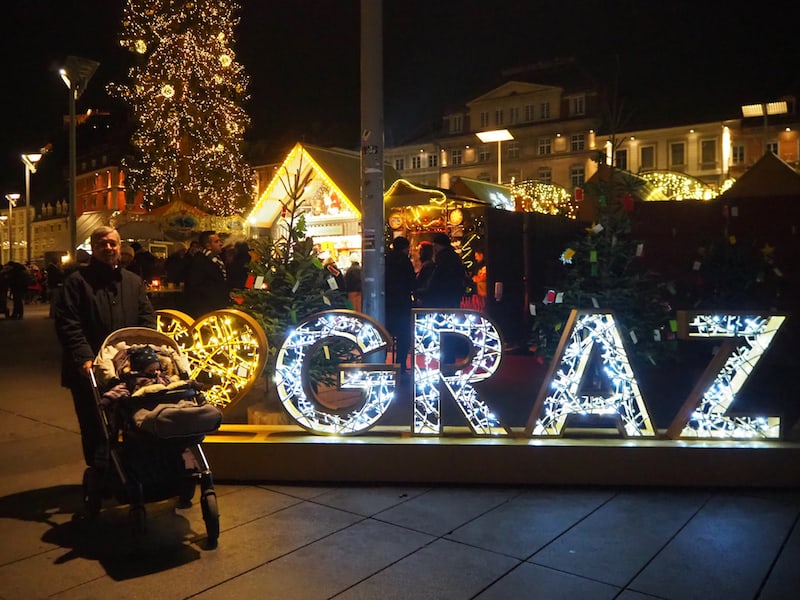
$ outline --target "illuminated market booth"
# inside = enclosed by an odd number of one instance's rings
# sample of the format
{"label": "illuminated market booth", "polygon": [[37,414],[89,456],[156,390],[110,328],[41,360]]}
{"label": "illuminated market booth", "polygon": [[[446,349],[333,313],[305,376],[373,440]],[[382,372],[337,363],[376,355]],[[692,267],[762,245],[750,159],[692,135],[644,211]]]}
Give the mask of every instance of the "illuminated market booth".
{"label": "illuminated market booth", "polygon": [[[248,217],[249,224],[263,233],[287,227],[285,217],[293,212],[304,215],[306,222],[306,232],[319,247],[320,254],[332,257],[341,269],[346,269],[349,265],[351,253],[361,254],[361,161],[358,153],[341,149],[320,147],[301,143],[297,143],[288,154],[255,204]],[[384,164],[384,188],[399,178],[395,170]]]}

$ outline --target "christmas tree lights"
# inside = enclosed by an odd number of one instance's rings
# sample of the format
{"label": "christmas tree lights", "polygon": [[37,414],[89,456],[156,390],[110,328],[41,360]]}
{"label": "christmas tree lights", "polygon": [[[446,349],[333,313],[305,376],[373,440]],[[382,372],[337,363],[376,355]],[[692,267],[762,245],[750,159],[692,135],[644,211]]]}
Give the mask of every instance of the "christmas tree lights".
{"label": "christmas tree lights", "polygon": [[214,214],[225,215],[240,213],[252,197],[253,173],[243,159],[241,149],[245,129],[249,126],[249,118],[242,106],[247,99],[248,78],[242,65],[237,62],[233,47],[238,5],[228,0],[191,0],[182,4],[166,0],[128,0],[123,13],[121,44],[135,55],[136,62],[129,72],[129,83],[110,85],[110,92],[128,104],[136,125],[131,141],[137,154],[126,162],[131,188],[143,194],[145,206],[152,208],[179,199]]}

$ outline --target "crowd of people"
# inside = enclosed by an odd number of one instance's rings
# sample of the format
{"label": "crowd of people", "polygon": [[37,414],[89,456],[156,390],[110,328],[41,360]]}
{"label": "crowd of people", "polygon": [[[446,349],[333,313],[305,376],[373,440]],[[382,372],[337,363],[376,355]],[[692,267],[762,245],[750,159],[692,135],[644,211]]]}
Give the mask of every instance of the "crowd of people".
{"label": "crowd of people", "polygon": [[[393,239],[385,260],[385,301],[386,327],[394,338],[395,350],[395,362],[399,363],[401,374],[409,370],[407,364],[412,342],[412,308],[456,309],[461,307],[466,292],[470,289],[474,298],[473,308],[481,309],[485,306],[486,286],[486,273],[483,252],[477,249],[471,271],[467,270],[462,260],[453,247],[450,237],[443,233],[436,233],[430,241],[421,241],[418,247],[419,265],[416,270],[411,259],[411,243],[406,237],[400,236]],[[454,364],[456,356],[460,352],[457,339],[443,342],[442,357],[444,364]]]}
{"label": "crowd of people", "polygon": [[11,260],[0,266],[0,297],[2,304],[0,311],[8,319],[23,319],[25,305],[35,302],[48,302],[50,295],[56,292],[62,280],[60,267],[50,265],[45,269],[41,269],[35,264],[25,264]]}

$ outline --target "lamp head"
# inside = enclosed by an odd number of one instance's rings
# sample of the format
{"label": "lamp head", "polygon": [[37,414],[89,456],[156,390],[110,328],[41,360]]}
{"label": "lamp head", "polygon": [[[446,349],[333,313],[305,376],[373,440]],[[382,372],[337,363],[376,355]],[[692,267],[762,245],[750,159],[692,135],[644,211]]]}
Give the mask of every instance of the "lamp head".
{"label": "lamp head", "polygon": [[9,203],[12,208],[17,206],[16,205],[17,201],[21,198],[21,194],[17,193],[11,193],[9,194],[5,194],[5,197]]}
{"label": "lamp head", "polygon": [[33,173],[36,173],[37,164],[42,158],[42,153],[29,153],[27,154],[21,154],[22,160],[28,170]]}

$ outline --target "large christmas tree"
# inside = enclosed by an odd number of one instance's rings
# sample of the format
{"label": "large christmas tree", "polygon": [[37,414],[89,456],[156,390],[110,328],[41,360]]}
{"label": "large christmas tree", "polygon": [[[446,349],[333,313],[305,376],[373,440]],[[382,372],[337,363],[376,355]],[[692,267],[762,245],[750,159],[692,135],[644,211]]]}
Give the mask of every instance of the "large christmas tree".
{"label": "large christmas tree", "polygon": [[136,62],[130,70],[128,84],[111,85],[111,91],[129,105],[135,124],[132,142],[136,152],[126,163],[131,191],[143,193],[146,207],[156,207],[178,199],[215,214],[228,215],[241,212],[252,195],[252,171],[243,159],[241,149],[244,131],[249,125],[249,118],[242,105],[247,99],[248,78],[242,65],[237,62],[234,50],[234,28],[238,23],[238,5],[228,0],[127,0],[123,15],[121,44],[135,54]]}

